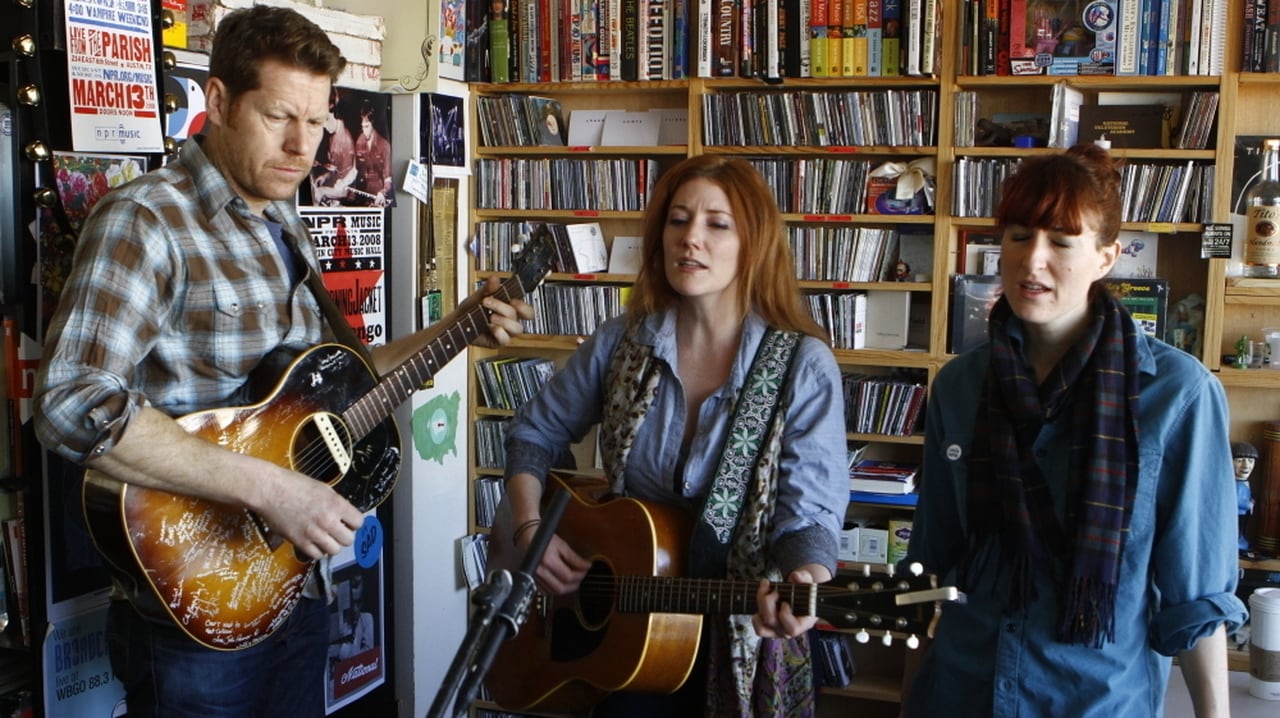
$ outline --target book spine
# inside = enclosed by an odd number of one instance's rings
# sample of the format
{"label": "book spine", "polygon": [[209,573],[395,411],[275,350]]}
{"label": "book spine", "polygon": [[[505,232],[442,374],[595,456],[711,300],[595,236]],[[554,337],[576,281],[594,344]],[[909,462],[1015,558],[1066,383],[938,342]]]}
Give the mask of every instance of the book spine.
{"label": "book spine", "polygon": [[510,66],[511,48],[509,32],[509,20],[504,14],[491,16],[489,20],[489,28],[491,75],[491,82],[498,83],[505,83],[510,82]]}
{"label": "book spine", "polygon": [[480,2],[467,3],[465,63],[464,76],[467,82],[489,82],[489,44],[488,5]]}
{"label": "book spine", "polygon": [[669,67],[666,52],[668,44],[667,36],[668,28],[668,21],[666,4],[665,0],[648,0],[647,7],[647,27],[645,53],[645,62],[642,68],[645,76],[641,79],[660,80],[669,77]]}
{"label": "book spine", "polygon": [[581,50],[580,63],[576,71],[580,80],[591,81],[596,79],[596,67],[599,50],[596,20],[597,0],[582,0],[579,9],[580,37]]}
{"label": "book spine", "polygon": [[829,0],[811,0],[809,22],[810,68],[811,77],[822,78],[829,77],[829,68],[827,47],[829,41],[827,35],[828,30]]}
{"label": "book spine", "polygon": [[609,21],[610,6],[619,0],[596,0],[596,10],[595,25],[596,29],[597,51],[594,76],[596,80],[605,81],[610,80],[610,64],[612,51]]}
{"label": "book spine", "polygon": [[920,47],[920,74],[928,76],[936,73],[938,69],[938,64],[940,44],[942,2],[938,0],[924,0],[921,13],[923,22]]}
{"label": "book spine", "polygon": [[884,58],[883,53],[883,0],[867,0],[867,75],[873,77],[878,77],[883,75]]}
{"label": "book spine", "polygon": [[735,5],[735,0],[715,0],[715,15],[714,19],[715,33],[713,53],[712,76],[721,77],[733,77],[736,73],[737,63],[736,56],[735,29],[737,22],[737,15]]}
{"label": "book spine", "polygon": [[1156,76],[1162,76],[1168,73],[1170,31],[1171,9],[1177,0],[1161,0],[1157,17],[1157,27],[1155,43],[1155,55],[1153,68],[1149,74]]}
{"label": "book spine", "polygon": [[1117,28],[1115,74],[1119,76],[1132,76],[1138,74],[1138,60],[1140,44],[1140,36],[1141,0],[1118,0],[1119,4]]}
{"label": "book spine", "polygon": [[811,0],[800,0],[794,12],[788,4],[787,17],[788,27],[796,28],[793,36],[797,45],[799,60],[799,70],[796,76],[806,78],[812,76],[812,67],[810,51],[811,47],[809,32],[809,19],[811,15]]}
{"label": "book spine", "polygon": [[1280,72],[1280,0],[1267,0],[1266,17],[1265,23],[1263,61],[1262,66],[1264,72]]}
{"label": "book spine", "polygon": [[671,16],[668,21],[668,35],[666,39],[669,49],[666,56],[670,58],[670,79],[683,79],[689,75],[689,58],[691,34],[690,11],[690,0],[671,0]]}
{"label": "book spine", "polygon": [[997,7],[997,25],[995,55],[995,74],[999,76],[1007,76],[1011,74],[1011,67],[1010,63],[1012,38],[1011,37],[1011,0],[998,0]]}
{"label": "book spine", "polygon": [[[998,0],[982,0],[982,12],[979,24],[979,62],[977,74],[982,75],[994,75],[997,71],[996,58],[997,54],[999,17]],[[907,0],[908,4],[913,0]]]}
{"label": "book spine", "polygon": [[1028,0],[1008,0],[1008,58],[1012,60],[1033,58],[1035,54],[1034,44],[1028,44],[1027,27],[1027,10]]}
{"label": "book spine", "polygon": [[1255,72],[1262,72],[1264,67],[1264,59],[1266,51],[1267,10],[1271,0],[1247,0],[1253,3],[1257,17],[1253,29],[1253,42],[1254,48],[1251,54],[1251,69]]}
{"label": "book spine", "polygon": [[828,0],[827,47],[827,59],[828,77],[839,77],[843,75],[843,67],[844,35],[843,18],[844,4],[853,0]]}
{"label": "book spine", "polygon": [[849,76],[867,76],[868,54],[867,36],[868,16],[868,0],[848,0],[846,13],[851,35],[846,41],[847,56],[844,62],[844,67]]}
{"label": "book spine", "polygon": [[622,7],[625,0],[608,0],[608,16],[607,21],[609,44],[609,63],[607,80],[621,80],[622,29],[621,25]]}
{"label": "book spine", "polygon": [[623,0],[622,5],[621,52],[620,71],[622,81],[634,81],[638,79],[639,59],[639,50],[641,34],[641,20],[639,12],[640,4],[643,0]]}
{"label": "book spine", "polygon": [[537,82],[539,70],[539,47],[538,36],[539,28],[538,17],[539,13],[537,0],[526,0],[516,8],[522,20],[517,24],[521,35],[517,43],[520,54],[518,65],[521,81],[528,82]]}
{"label": "book spine", "polygon": [[714,26],[712,18],[714,0],[697,0],[697,26],[694,76],[707,78],[713,76],[712,70],[713,64],[713,45],[715,41]]}
{"label": "book spine", "polygon": [[901,74],[901,16],[902,0],[884,0],[883,7],[882,56],[882,76],[897,76]]}
{"label": "book spine", "polygon": [[754,67],[754,4],[755,0],[740,0],[739,9],[738,31],[736,35],[738,51],[738,75],[742,77],[751,77],[755,76]]}

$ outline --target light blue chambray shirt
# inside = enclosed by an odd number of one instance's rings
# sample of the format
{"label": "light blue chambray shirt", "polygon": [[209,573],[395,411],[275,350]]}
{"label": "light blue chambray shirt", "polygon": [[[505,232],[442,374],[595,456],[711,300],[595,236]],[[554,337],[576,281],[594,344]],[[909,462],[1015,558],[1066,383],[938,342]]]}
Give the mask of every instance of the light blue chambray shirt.
{"label": "light blue chambray shirt", "polygon": [[[780,455],[778,496],[770,538],[771,558],[784,575],[806,563],[820,563],[834,570],[840,529],[848,499],[845,422],[839,369],[828,346],[813,337],[805,337],[797,350],[792,376],[784,397],[786,404],[785,434]],[[746,317],[740,348],[727,381],[701,405],[697,427],[686,457],[679,455],[687,417],[683,388],[676,373],[675,311],[647,317],[638,331],[638,342],[652,346],[661,372],[657,395],[638,432],[624,473],[628,494],[640,499],[679,504],[696,512],[713,479],[730,424],[733,401],[744,383],[766,326],[755,313]],[[624,318],[616,318],[602,325],[569,359],[537,396],[520,408],[507,437],[506,475],[524,472],[543,477],[569,445],[580,440],[600,420],[606,396],[606,376],[612,354],[626,331]]]}
{"label": "light blue chambray shirt", "polygon": [[[983,567],[964,604],[944,604],[935,639],[918,673],[910,694],[909,715],[1098,717],[1161,716],[1172,657],[1225,622],[1229,633],[1246,619],[1243,604],[1234,594],[1237,582],[1236,513],[1226,400],[1218,380],[1190,355],[1140,333],[1139,484],[1115,604],[1116,640],[1098,649],[1056,640],[1057,588],[1037,572],[1036,599],[1023,616],[1001,615],[1009,577],[997,568],[999,548],[991,540],[978,564]],[[990,355],[986,344],[949,362],[931,384],[920,495],[907,561],[918,561],[949,584],[970,540],[965,512],[967,469],[979,397]],[[1052,491],[1059,518],[1063,517],[1070,439],[1070,409],[1040,431],[1033,451]],[[1016,345],[1022,330],[1015,318],[1009,326]]]}

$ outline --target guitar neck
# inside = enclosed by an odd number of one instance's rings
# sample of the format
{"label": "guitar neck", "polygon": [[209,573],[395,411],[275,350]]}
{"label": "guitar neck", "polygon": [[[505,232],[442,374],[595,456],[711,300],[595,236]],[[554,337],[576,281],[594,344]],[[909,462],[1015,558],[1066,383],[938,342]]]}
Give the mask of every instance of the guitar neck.
{"label": "guitar neck", "polygon": [[[621,576],[616,579],[616,609],[625,613],[647,613],[714,614],[719,615],[738,614],[749,615],[757,612],[756,592],[759,584],[755,581],[682,578],[663,576]],[[796,616],[817,615],[818,586],[814,584],[775,583],[774,588],[780,593],[780,600],[791,605]]]}
{"label": "guitar neck", "polygon": [[[343,414],[344,420],[351,429],[354,436],[362,437],[379,424],[414,392],[418,390],[442,368],[472,342],[488,332],[488,311],[477,304],[460,316],[437,337],[399,366],[381,378],[377,386],[351,405]],[[510,277],[492,295],[506,301],[523,298],[525,292],[518,278]]]}

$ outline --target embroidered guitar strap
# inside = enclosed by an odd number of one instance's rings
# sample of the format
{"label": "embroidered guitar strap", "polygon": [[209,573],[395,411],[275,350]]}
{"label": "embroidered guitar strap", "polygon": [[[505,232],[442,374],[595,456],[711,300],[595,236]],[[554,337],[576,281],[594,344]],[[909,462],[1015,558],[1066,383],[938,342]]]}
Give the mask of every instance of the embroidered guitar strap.
{"label": "embroidered guitar strap", "polygon": [[[785,415],[780,406],[796,348],[802,336],[798,333],[769,330],[762,341],[743,388],[733,408],[734,415],[713,484],[694,529],[690,548],[691,576],[780,579],[778,572],[767,568],[764,547],[769,530],[777,483],[777,466]],[[767,675],[756,681],[761,645],[747,615],[713,620],[707,715],[753,716],[757,706],[770,715],[806,715],[812,711],[812,674],[805,640],[767,642],[763,655]],[[626,460],[637,431],[655,397],[659,376],[650,348],[633,341],[628,334],[615,350],[606,379],[609,387],[601,425],[601,450],[612,491],[622,495]]]}

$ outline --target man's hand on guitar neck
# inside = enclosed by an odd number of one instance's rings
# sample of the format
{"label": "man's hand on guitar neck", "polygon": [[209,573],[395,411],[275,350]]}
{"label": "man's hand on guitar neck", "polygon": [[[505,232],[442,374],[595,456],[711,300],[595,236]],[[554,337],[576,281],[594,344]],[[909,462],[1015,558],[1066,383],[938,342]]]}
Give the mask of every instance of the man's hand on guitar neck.
{"label": "man's hand on guitar neck", "polygon": [[[779,595],[768,580],[762,580],[757,591],[757,600],[758,612],[752,617],[752,624],[758,636],[768,638],[794,638],[811,629],[817,622],[817,616],[796,617],[787,603],[779,601]],[[824,583],[832,578],[830,571],[820,564],[807,564],[796,569],[788,575],[787,580],[792,583]]]}

